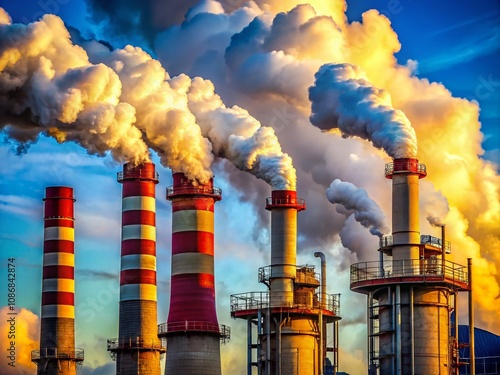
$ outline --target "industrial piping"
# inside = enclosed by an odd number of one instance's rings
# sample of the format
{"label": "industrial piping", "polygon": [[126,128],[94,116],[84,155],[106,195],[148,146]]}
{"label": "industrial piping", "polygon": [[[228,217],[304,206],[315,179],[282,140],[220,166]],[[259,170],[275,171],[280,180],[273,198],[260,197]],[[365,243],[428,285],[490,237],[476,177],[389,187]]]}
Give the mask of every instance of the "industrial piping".
{"label": "industrial piping", "polygon": [[74,206],[73,189],[69,187],[47,187],[44,208],[44,230],[43,263],[41,318],[40,349],[32,351],[31,358],[37,365],[37,375],[75,375],[77,365],[81,364],[84,358],[83,350],[75,348],[75,334],[74,329],[75,323],[74,294],[75,290],[74,279]]}
{"label": "industrial piping", "polygon": [[[313,266],[304,265],[299,267],[296,263],[297,229],[297,213],[306,209],[305,200],[297,198],[296,190],[274,190],[271,197],[266,199],[266,209],[271,211],[271,265],[259,268],[259,281],[269,288],[269,292],[248,292],[231,296],[231,317],[247,319],[248,350],[247,359],[248,363],[247,374],[251,375],[253,366],[257,367],[257,374],[262,375],[283,375],[287,374],[318,375],[328,372],[332,368],[336,371],[336,356],[333,366],[326,366],[326,349],[336,352],[336,347],[326,348],[326,324],[335,323],[341,319],[339,315],[339,295],[326,295],[326,263],[323,254],[315,253],[322,258],[322,281],[320,282]],[[254,328],[257,330],[256,343],[253,343]],[[256,360],[253,359],[252,349],[256,349]],[[321,286],[321,298],[315,291]],[[338,343],[335,337],[334,345]]]}
{"label": "industrial piping", "polygon": [[119,321],[119,339],[108,339],[108,350],[117,363],[116,368],[117,375],[137,375],[141,374],[154,375],[160,375],[160,355],[166,351],[157,335],[157,298],[156,275],[156,225],[155,186],[158,182],[158,177],[153,163],[146,163],[135,166],[130,164],[123,165],[123,172],[118,173],[117,181],[123,184],[122,201],[122,230],[120,286]]}
{"label": "industrial piping", "polygon": [[172,202],[172,250],[170,306],[167,323],[159,325],[159,336],[166,339],[168,347],[165,370],[165,375],[221,375],[220,342],[225,342],[229,337],[229,328],[218,323],[216,312],[214,266],[214,204],[221,199],[221,190],[213,185],[212,179],[204,184],[194,184],[183,173],[173,173],[173,187],[167,188],[167,199]]}

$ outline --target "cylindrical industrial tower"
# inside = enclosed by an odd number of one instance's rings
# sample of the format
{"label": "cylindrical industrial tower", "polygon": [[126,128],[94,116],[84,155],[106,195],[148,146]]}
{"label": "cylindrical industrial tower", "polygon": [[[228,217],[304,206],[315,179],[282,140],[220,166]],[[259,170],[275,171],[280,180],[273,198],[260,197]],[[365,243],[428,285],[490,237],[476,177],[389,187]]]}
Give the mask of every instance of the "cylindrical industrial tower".
{"label": "cylindrical industrial tower", "polygon": [[[269,286],[269,292],[252,292],[231,296],[232,317],[246,319],[248,323],[248,365],[247,374],[252,374],[252,366],[257,366],[259,375],[291,374],[312,375],[323,374],[326,362],[326,323],[333,323],[339,320],[339,295],[327,295],[325,289],[321,294],[316,291],[320,285],[319,277],[314,270],[314,266],[297,266],[296,261],[297,229],[297,212],[306,209],[304,200],[298,199],[295,190],[275,190],[266,201],[266,209],[271,211],[271,266],[259,268],[259,281]],[[257,330],[257,344],[252,343],[253,325]],[[254,346],[257,350],[255,361],[251,350]],[[337,348],[327,348],[333,351]]]}
{"label": "cylindrical industrial tower", "polygon": [[119,319],[119,339],[108,339],[108,350],[117,362],[116,369],[117,375],[160,375],[160,356],[165,350],[157,334],[157,298],[156,275],[156,231],[155,186],[158,182],[158,176],[153,163],[146,163],[139,165],[125,164],[122,172],[118,173],[118,181],[123,184],[122,203],[122,232],[120,286]]}
{"label": "cylindrical industrial tower", "polygon": [[74,320],[75,318],[74,299],[74,206],[73,189],[69,187],[47,187],[46,191],[44,217],[44,238],[41,319],[40,350],[31,351],[32,361],[37,364],[37,374],[42,375],[76,375],[76,366],[83,361],[83,350],[75,348]]}
{"label": "cylindrical industrial tower", "polygon": [[271,306],[292,306],[294,299],[294,280],[296,276],[296,250],[297,228],[297,212],[305,209],[305,203],[297,201],[296,191],[286,190],[274,190],[271,197],[266,201],[266,209],[271,211],[271,266],[270,289],[270,298]]}
{"label": "cylindrical industrial tower", "polygon": [[167,323],[159,325],[159,336],[166,338],[168,347],[165,370],[165,375],[221,375],[220,342],[229,338],[229,328],[218,324],[216,312],[214,269],[214,204],[221,199],[221,190],[213,186],[212,180],[204,184],[194,184],[181,173],[173,173],[173,186],[167,189],[167,199],[172,202],[172,251],[170,307]]}
{"label": "cylindrical industrial tower", "polygon": [[392,208],[392,236],[382,237],[379,251],[393,258],[386,262],[367,262],[351,265],[351,289],[368,295],[369,374],[447,374],[459,364],[453,358],[451,349],[456,343],[451,335],[450,312],[456,304],[458,291],[469,290],[466,267],[445,260],[445,254],[450,248],[444,237],[444,230],[441,239],[426,235],[420,236],[419,215],[419,179],[426,176],[426,167],[415,159],[405,158],[396,160],[386,166],[386,177],[392,180],[393,191]]}

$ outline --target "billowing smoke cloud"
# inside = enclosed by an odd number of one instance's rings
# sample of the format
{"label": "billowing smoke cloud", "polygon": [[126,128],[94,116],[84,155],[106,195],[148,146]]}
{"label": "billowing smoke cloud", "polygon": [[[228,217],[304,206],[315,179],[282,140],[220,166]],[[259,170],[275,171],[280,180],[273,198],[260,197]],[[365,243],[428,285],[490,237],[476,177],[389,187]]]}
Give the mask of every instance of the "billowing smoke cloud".
{"label": "billowing smoke cloud", "polygon": [[[0,307],[0,315],[2,319],[0,322],[0,350],[2,354],[2,374],[9,375],[32,375],[36,368],[35,364],[31,362],[31,351],[39,348],[39,317],[27,309],[22,308],[11,311],[8,306]],[[11,325],[9,321],[10,317],[14,317],[15,324]],[[10,357],[11,351],[15,353],[13,361]],[[9,315],[8,313],[16,313],[16,315]],[[7,364],[12,362],[13,366]],[[15,330],[10,330],[12,326]]]}
{"label": "billowing smoke cloud", "polygon": [[284,190],[296,190],[296,172],[290,156],[282,152],[281,147],[273,129],[269,127],[264,127],[244,109],[237,106],[230,108],[226,107],[219,96],[215,94],[213,85],[210,81],[196,78],[191,81],[188,94],[189,101],[188,105],[198,120],[204,136],[212,142],[214,153],[231,161],[239,169],[250,172],[271,185],[273,189]]}
{"label": "billowing smoke cloud", "polygon": [[[327,190],[326,195],[331,203],[342,205],[345,209],[354,211],[354,219],[369,230],[371,234],[380,237],[384,234],[390,231],[385,221],[385,215],[375,201],[370,198],[365,190],[357,187],[354,184],[335,179]],[[337,209],[337,212],[346,214],[347,217],[350,214]]]}
{"label": "billowing smoke cloud", "polygon": [[149,160],[148,147],[157,152],[163,165],[184,173],[193,180],[204,182],[212,176],[211,167],[213,160],[212,141],[216,155],[227,158],[239,168],[250,172],[270,183],[275,188],[295,188],[295,171],[290,157],[283,153],[272,128],[264,127],[241,107],[227,108],[214,90],[213,83],[199,79],[192,80],[184,75],[171,78],[158,61],[139,48],[130,46],[111,51],[104,45],[94,42],[84,43],[86,50],[72,43],[68,32],[58,17],[46,14],[41,21],[26,25],[10,25],[6,16],[0,30],[0,102],[1,126],[11,138],[23,144],[29,141],[34,142],[41,132],[61,142],[74,140],[92,154],[105,155],[109,150],[116,161],[137,163]]}
{"label": "billowing smoke cloud", "polygon": [[402,111],[393,108],[390,95],[387,91],[377,88],[370,83],[366,75],[359,67],[349,64],[327,64],[322,66],[315,76],[315,84],[309,89],[309,97],[312,103],[312,114],[310,118],[312,124],[323,130],[339,129],[344,137],[355,136],[371,141],[375,147],[384,149],[391,158],[415,158],[417,151],[417,142],[415,132],[407,118]]}
{"label": "billowing smoke cloud", "polygon": [[[292,8],[295,2],[269,1],[270,12],[253,8],[239,8],[240,13],[201,12],[175,29],[168,29],[157,36],[156,53],[165,66],[188,73],[210,78],[223,100],[244,107],[261,122],[273,126],[283,149],[293,158],[297,176],[299,194],[308,201],[308,210],[299,216],[301,250],[319,246],[330,255],[338,242],[339,234],[347,227],[358,230],[352,214],[348,219],[336,212],[334,206],[324,204],[324,192],[335,178],[351,182],[367,191],[385,213],[390,212],[391,200],[390,187],[383,174],[385,158],[368,143],[356,136],[344,139],[336,132],[326,136],[310,126],[311,104],[308,98],[308,89],[314,85],[314,75],[322,65],[333,63],[345,67],[347,82],[333,82],[356,91],[344,110],[356,108],[356,103],[364,100],[366,133],[383,130],[392,149],[392,156],[416,156],[416,137],[419,143],[419,160],[427,165],[428,175],[421,183],[421,188],[431,183],[421,197],[423,201],[438,192],[448,200],[450,209],[439,209],[439,215],[447,225],[447,237],[460,252],[452,252],[450,259],[465,265],[467,256],[485,260],[476,262],[477,277],[486,281],[479,286],[482,322],[492,327],[497,326],[499,306],[495,299],[499,292],[495,264],[500,263],[500,239],[498,233],[499,192],[500,180],[495,168],[480,158],[482,136],[478,119],[478,105],[472,101],[454,98],[444,86],[415,76],[415,60],[401,66],[394,56],[401,46],[388,18],[373,9],[364,13],[361,21],[345,22],[345,2],[313,2]],[[229,179],[244,197],[258,207],[263,203],[252,184],[243,184],[236,174],[229,174]],[[356,256],[365,260],[376,258],[375,245],[369,234],[356,244]],[[436,211],[436,207],[431,204],[422,211],[423,218]],[[424,221],[422,228],[433,231]],[[337,78],[343,78],[340,70]]]}

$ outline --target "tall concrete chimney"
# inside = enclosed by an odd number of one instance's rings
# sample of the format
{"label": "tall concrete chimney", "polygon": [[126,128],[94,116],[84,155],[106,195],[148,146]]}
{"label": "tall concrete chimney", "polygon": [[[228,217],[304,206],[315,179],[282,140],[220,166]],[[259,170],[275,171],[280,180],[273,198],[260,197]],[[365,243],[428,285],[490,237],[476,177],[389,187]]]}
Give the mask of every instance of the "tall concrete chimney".
{"label": "tall concrete chimney", "polygon": [[42,291],[40,349],[32,351],[31,355],[32,361],[37,363],[37,375],[76,375],[76,366],[84,360],[83,349],[75,349],[75,320],[74,297],[75,288],[74,281],[74,200],[72,187],[47,187],[44,208],[44,237]]}
{"label": "tall concrete chimney", "polygon": [[172,202],[172,251],[170,307],[167,323],[159,325],[159,336],[166,338],[168,347],[165,370],[165,375],[221,375],[220,342],[229,338],[229,328],[218,324],[216,312],[214,269],[214,206],[221,198],[221,190],[213,186],[212,180],[202,185],[195,185],[181,173],[173,173],[173,186],[167,189],[167,199]]}
{"label": "tall concrete chimney", "polygon": [[445,240],[426,235],[420,236],[419,215],[419,179],[426,176],[426,167],[415,159],[402,157],[386,165],[385,176],[392,180],[392,235],[381,238],[379,251],[393,259],[386,262],[365,262],[351,265],[351,290],[366,294],[368,298],[368,318],[369,374],[391,375],[396,374],[446,374],[456,371],[460,364],[450,349],[458,344],[450,334],[450,312],[454,305],[456,314],[458,291],[469,291],[469,282],[466,267],[445,260],[446,251],[451,248]]}
{"label": "tall concrete chimney", "polygon": [[[266,209],[271,211],[271,266],[259,268],[259,281],[267,285],[270,292],[250,292],[231,296],[231,317],[247,320],[248,347],[247,358],[247,375],[251,375],[253,366],[258,367],[258,373],[263,375],[286,374],[317,375],[325,373],[326,367],[326,351],[337,351],[337,347],[326,347],[326,325],[340,320],[339,311],[339,295],[327,295],[324,288],[321,294],[316,291],[321,283],[313,266],[300,266],[296,264],[297,244],[297,212],[305,210],[305,200],[297,198],[296,190],[274,190],[271,197],[266,199]],[[255,327],[257,336],[255,344],[253,340]],[[257,351],[256,355],[251,354],[254,347]],[[333,343],[338,342],[332,337]]]}
{"label": "tall concrete chimney", "polygon": [[305,209],[305,202],[302,200],[297,200],[297,195],[296,191],[288,190],[274,190],[271,197],[266,200],[266,210],[271,211],[271,263],[270,298],[271,306],[292,306],[294,299],[294,280],[296,276],[297,227],[297,212],[301,211]]}
{"label": "tall concrete chimney", "polygon": [[108,350],[116,361],[116,375],[160,375],[160,355],[166,351],[157,335],[157,298],[156,275],[156,229],[155,186],[158,182],[158,177],[153,163],[145,163],[140,165],[125,164],[122,172],[118,173],[118,182],[123,183],[122,204],[122,232],[120,286],[119,319],[119,338],[108,340]]}

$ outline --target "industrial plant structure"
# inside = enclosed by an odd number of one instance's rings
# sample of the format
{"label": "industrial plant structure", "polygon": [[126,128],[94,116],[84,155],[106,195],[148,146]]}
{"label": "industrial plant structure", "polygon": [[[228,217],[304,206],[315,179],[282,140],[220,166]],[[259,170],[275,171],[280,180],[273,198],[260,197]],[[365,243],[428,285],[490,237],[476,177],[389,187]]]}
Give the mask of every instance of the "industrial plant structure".
{"label": "industrial plant structure", "polygon": [[[473,312],[472,305],[470,261],[469,268],[446,260],[446,255],[451,247],[445,238],[444,226],[442,225],[442,238],[437,238],[420,234],[419,219],[419,179],[426,177],[426,167],[415,159],[403,158],[386,165],[385,176],[392,181],[392,235],[381,238],[379,251],[380,261],[358,263],[351,265],[351,274],[350,285],[351,290],[367,295],[368,345],[369,375],[410,374],[458,374],[460,363],[458,356],[458,291],[469,291],[469,318],[473,330]],[[452,331],[450,315],[455,312],[454,327]],[[470,342],[472,353],[474,347]]]}
{"label": "industrial plant structure", "polygon": [[157,335],[157,298],[156,275],[156,215],[155,186],[158,182],[158,175],[155,171],[155,165],[151,163],[145,163],[140,165],[125,164],[122,172],[118,173],[118,181],[123,184],[122,205],[122,231],[120,285],[119,320],[119,335],[117,339],[109,339],[107,343],[108,350],[116,361],[116,375],[160,375],[160,356],[166,350]]}
{"label": "industrial plant structure", "polygon": [[[339,295],[328,295],[326,291],[326,267],[324,255],[320,252],[314,255],[321,258],[322,272],[321,283],[313,265],[300,266],[296,265],[297,213],[306,209],[305,201],[297,198],[296,191],[286,190],[274,190],[266,202],[266,209],[271,211],[271,265],[260,268],[258,273],[259,281],[265,284],[269,290],[264,292],[250,292],[231,296],[231,317],[245,319],[247,323],[248,350],[247,355],[247,374],[251,375],[255,366],[259,375],[322,375],[327,367],[326,354],[329,349],[334,355],[332,372],[336,371],[338,346]],[[333,324],[331,339],[334,347],[327,347],[327,324]],[[321,285],[321,293],[316,292]]]}
{"label": "industrial plant structure", "polygon": [[166,357],[165,375],[221,375],[220,344],[229,340],[230,332],[228,327],[219,324],[216,313],[214,265],[214,204],[221,200],[221,190],[213,185],[212,178],[206,184],[195,184],[182,173],[173,173],[173,187],[167,188],[167,199],[172,202],[172,246],[170,307],[167,322],[159,325],[158,330],[159,337],[166,339],[168,349]]}
{"label": "industrial plant structure", "polygon": [[47,187],[44,208],[44,233],[41,320],[40,349],[31,351],[31,360],[37,364],[37,375],[75,375],[77,366],[83,362],[84,354],[82,349],[75,348],[74,267],[74,200],[72,187],[57,187]]}

